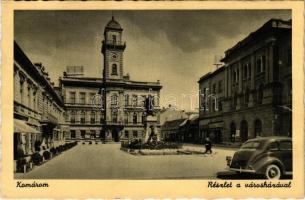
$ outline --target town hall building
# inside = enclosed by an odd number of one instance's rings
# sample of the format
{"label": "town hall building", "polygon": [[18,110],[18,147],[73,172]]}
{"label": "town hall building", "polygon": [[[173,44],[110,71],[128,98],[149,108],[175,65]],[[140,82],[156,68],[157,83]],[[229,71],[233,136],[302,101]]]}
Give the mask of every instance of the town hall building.
{"label": "town hall building", "polygon": [[154,114],[157,120],[157,128],[156,132],[159,132],[160,126],[160,109],[159,104],[161,85],[159,80],[155,82],[137,81],[131,80],[129,75],[124,73],[123,55],[126,48],[126,43],[122,41],[122,36],[123,30],[120,24],[113,17],[106,26],[104,32],[104,39],[102,43],[101,52],[103,56],[103,73],[100,77],[92,78],[82,76],[82,71],[78,69],[76,73],[66,71],[59,81],[59,90],[61,91],[66,109],[66,116],[65,120],[69,127],[69,134],[66,135],[66,139],[75,140],[101,139],[105,141],[114,141],[116,142],[135,138],[140,139],[144,139],[145,121],[146,111],[144,108],[144,100],[149,99],[154,111]]}

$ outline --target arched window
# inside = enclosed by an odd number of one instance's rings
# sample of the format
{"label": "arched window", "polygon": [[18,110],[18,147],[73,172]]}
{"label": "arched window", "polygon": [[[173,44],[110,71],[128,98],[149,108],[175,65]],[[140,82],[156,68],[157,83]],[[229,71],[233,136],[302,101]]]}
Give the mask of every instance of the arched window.
{"label": "arched window", "polygon": [[80,115],[80,120],[82,124],[85,124],[85,115],[86,115],[85,111],[82,111]]}
{"label": "arched window", "polygon": [[255,128],[254,133],[254,137],[261,136],[262,134],[262,123],[260,119],[256,119],[258,120],[255,120],[254,125],[254,130]]}
{"label": "arched window", "polygon": [[90,120],[91,124],[95,124],[95,112],[93,111],[91,111]]}
{"label": "arched window", "polygon": [[137,113],[134,113],[133,116],[133,123],[136,124],[137,124]]}
{"label": "arched window", "polygon": [[117,69],[117,65],[115,64],[113,64],[112,67],[112,74],[110,75],[118,75]]}

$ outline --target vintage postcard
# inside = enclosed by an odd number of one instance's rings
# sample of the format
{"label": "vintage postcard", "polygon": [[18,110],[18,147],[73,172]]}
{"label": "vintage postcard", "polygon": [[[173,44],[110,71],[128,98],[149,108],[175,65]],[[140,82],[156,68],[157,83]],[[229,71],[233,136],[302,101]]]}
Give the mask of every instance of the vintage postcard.
{"label": "vintage postcard", "polygon": [[248,2],[88,2],[11,2],[2,2],[2,128],[2,167],[1,190],[4,197],[19,198],[129,198],[133,199],[154,198],[302,198],[304,194],[304,114],[303,97],[304,35],[303,2],[298,1]]}

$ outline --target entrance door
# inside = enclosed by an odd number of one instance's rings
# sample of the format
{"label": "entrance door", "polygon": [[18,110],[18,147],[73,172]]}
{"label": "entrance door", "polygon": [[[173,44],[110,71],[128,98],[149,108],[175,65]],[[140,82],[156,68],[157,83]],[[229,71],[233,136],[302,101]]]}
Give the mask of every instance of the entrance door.
{"label": "entrance door", "polygon": [[101,130],[100,133],[100,137],[102,141],[105,141],[106,137],[105,131],[103,130]]}
{"label": "entrance door", "polygon": [[244,142],[247,140],[248,140],[248,125],[247,121],[243,120],[241,123],[241,135],[240,133],[241,137],[241,141]]}
{"label": "entrance door", "polygon": [[236,126],[234,122],[232,122],[230,126],[231,141],[231,142],[235,142],[236,128]]}
{"label": "entrance door", "polygon": [[119,135],[118,131],[114,129],[113,131],[112,129],[112,137],[115,142],[119,142]]}

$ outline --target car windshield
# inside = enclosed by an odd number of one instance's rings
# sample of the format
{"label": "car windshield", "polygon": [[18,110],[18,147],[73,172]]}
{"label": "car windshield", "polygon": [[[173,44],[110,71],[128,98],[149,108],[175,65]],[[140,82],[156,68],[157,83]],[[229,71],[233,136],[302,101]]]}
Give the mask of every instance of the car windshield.
{"label": "car windshield", "polygon": [[242,145],[241,149],[259,149],[260,145],[260,142],[256,141],[250,141],[252,142],[247,142]]}

